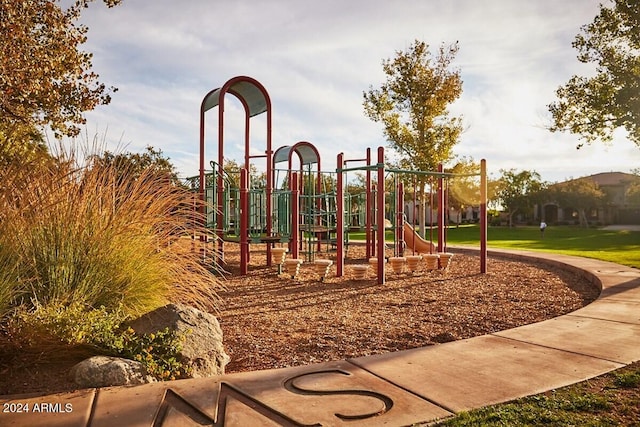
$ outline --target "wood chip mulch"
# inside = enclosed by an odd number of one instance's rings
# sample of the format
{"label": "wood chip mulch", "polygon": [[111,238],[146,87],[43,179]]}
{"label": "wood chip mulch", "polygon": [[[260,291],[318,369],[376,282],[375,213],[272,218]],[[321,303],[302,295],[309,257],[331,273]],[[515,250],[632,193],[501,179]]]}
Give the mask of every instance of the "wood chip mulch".
{"label": "wood chip mulch", "polygon": [[[489,258],[486,274],[480,274],[479,257],[456,253],[446,271],[427,271],[424,265],[416,272],[394,273],[387,269],[386,284],[378,285],[371,271],[365,280],[353,280],[351,271],[354,264],[366,264],[364,247],[351,245],[347,255],[344,277],[336,278],[334,264],[328,277],[322,283],[311,262],[303,263],[295,280],[285,273],[279,275],[276,267],[266,267],[266,246],[252,245],[248,276],[239,276],[239,251],[237,245],[226,243],[224,253],[228,278],[225,282],[226,290],[221,293],[222,304],[219,318],[224,335],[225,348],[232,360],[226,368],[227,373],[294,366],[402,350],[473,337],[540,321],[571,312],[591,302],[598,296],[599,290],[575,274],[539,264]],[[335,252],[316,253],[316,259],[335,259]]]}
{"label": "wood chip mulch", "polygon": [[[347,255],[344,277],[335,278],[335,264],[324,282],[320,281],[311,263],[304,262],[295,281],[285,274],[278,275],[276,267],[266,267],[266,246],[252,245],[248,277],[239,275],[239,245],[227,243],[225,247],[225,267],[229,274],[224,283],[226,290],[220,293],[221,302],[217,316],[223,329],[225,349],[232,359],[226,369],[227,373],[294,366],[402,350],[473,337],[551,318],[576,310],[594,300],[600,292],[575,274],[535,264],[489,258],[487,275],[479,274],[479,257],[455,254],[447,271],[426,271],[424,267],[415,273],[394,274],[388,269],[385,285],[378,285],[372,273],[364,280],[352,280],[352,265],[366,265],[364,246],[351,245]],[[9,358],[2,356],[0,351],[0,395],[27,393],[45,394],[76,390],[76,386],[69,378],[68,371],[78,360],[61,355],[60,360],[26,360],[19,355]],[[335,252],[322,252],[316,258],[335,259]]]}

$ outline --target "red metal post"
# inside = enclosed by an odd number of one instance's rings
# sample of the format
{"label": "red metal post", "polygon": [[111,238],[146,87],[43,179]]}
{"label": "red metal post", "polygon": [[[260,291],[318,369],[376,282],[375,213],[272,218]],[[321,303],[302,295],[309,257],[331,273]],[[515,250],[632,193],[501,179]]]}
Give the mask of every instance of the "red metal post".
{"label": "red metal post", "polygon": [[298,244],[300,236],[299,217],[299,207],[300,197],[298,172],[291,172],[291,198],[292,196],[291,205],[291,249],[292,259],[298,259],[299,251],[299,244]]}
{"label": "red metal post", "polygon": [[224,223],[223,225],[224,218],[223,216],[224,188],[223,174],[224,156],[224,99],[225,91],[221,91],[218,108],[218,172],[214,171],[214,175],[216,176],[216,191],[217,199],[215,203],[215,223],[218,246],[218,257],[222,262],[224,259],[223,232]]}
{"label": "red metal post", "polygon": [[445,221],[445,194],[443,184],[444,184],[443,171],[443,166],[441,162],[438,166],[438,185],[437,193],[438,205],[437,221],[438,229],[438,237],[437,252],[444,252],[444,247],[445,233],[444,231],[446,226]]}
{"label": "red metal post", "polygon": [[[245,125],[244,129],[245,149],[244,169],[246,169],[246,186],[244,188],[241,180],[240,192],[241,190],[240,198],[242,195],[243,187],[246,194],[247,199],[246,206],[242,207],[242,200],[241,203],[241,209],[245,209],[241,213],[241,225],[240,230],[241,234],[240,238],[241,254],[242,257],[243,245],[243,239],[247,240],[246,247],[245,261],[247,265],[250,261],[249,244],[248,236],[249,234],[249,222],[248,218],[250,217],[249,203],[250,171],[250,109],[245,99],[239,96],[238,98],[244,106],[245,116]],[[245,215],[247,218],[246,229],[243,229],[242,224],[242,219]],[[247,274],[242,272],[243,266],[241,265],[241,274]],[[269,259],[270,255],[267,255],[267,259]],[[242,259],[241,264],[243,264]]]}
{"label": "red metal post", "polygon": [[249,183],[248,170],[245,168],[241,168],[240,173],[240,251],[240,263],[241,275],[247,275],[248,271],[249,255],[248,226],[249,222],[249,189],[248,191]]}
{"label": "red metal post", "polygon": [[[413,204],[411,210],[411,226],[415,229],[416,224],[417,212],[419,214],[422,209],[417,208],[418,205],[417,200],[417,195],[418,191],[417,184],[417,178],[414,174],[413,185]],[[413,238],[412,246],[411,251],[412,249],[412,255],[416,255],[416,243],[417,239]],[[426,237],[426,230],[419,230],[423,237]],[[425,184],[421,184],[421,186],[423,189]],[[422,195],[424,199],[424,191],[422,191]],[[421,204],[424,206],[424,203]]]}
{"label": "red metal post", "polygon": [[430,186],[429,190],[430,194],[429,209],[429,231],[430,237],[429,237],[431,245],[430,246],[430,254],[433,253],[433,199],[434,201],[433,194],[433,176],[429,176],[430,182]]}
{"label": "red metal post", "polygon": [[[365,216],[366,256],[367,260],[375,253],[373,246],[372,234],[373,212],[371,181],[371,172],[368,168],[366,171],[366,178],[365,182],[366,188],[365,198],[366,196],[365,207],[366,211]],[[367,148],[366,153],[366,166],[371,166],[371,148]]]}
{"label": "red metal post", "polygon": [[336,277],[342,277],[344,273],[344,186],[342,169],[344,166],[344,153],[338,153],[336,167],[337,165],[336,200]]}
{"label": "red metal post", "polygon": [[377,232],[373,229],[376,219],[375,211],[374,206],[377,210],[378,203],[377,202],[377,196],[378,194],[376,184],[370,182],[370,187],[372,206],[370,214],[372,219],[372,226],[370,231],[370,235],[371,243],[370,241],[371,253],[371,257],[376,257],[376,236]]}
{"label": "red metal post", "polygon": [[404,241],[403,237],[404,221],[403,215],[404,205],[404,187],[402,182],[397,183],[396,208],[395,228],[396,244],[396,251],[395,249],[396,256],[403,256],[404,248]]}
{"label": "red metal post", "polygon": [[378,153],[377,176],[377,187],[378,195],[377,199],[378,203],[377,210],[377,256],[378,260],[377,273],[377,283],[381,285],[385,283],[385,229],[385,170],[384,147],[378,147]]}
{"label": "red metal post", "polygon": [[481,196],[480,207],[480,251],[481,273],[487,273],[487,197],[487,192],[488,188],[486,166],[486,160],[482,159],[480,164],[481,168],[480,189]]}
{"label": "red metal post", "polygon": [[450,218],[449,194],[450,188],[450,179],[448,178],[444,180],[443,203],[444,220],[443,225],[444,223],[443,232],[443,248],[444,252],[448,252],[447,234],[448,236],[448,225]]}
{"label": "red metal post", "polygon": [[[266,118],[267,133],[266,138],[266,191],[266,233],[267,237],[271,237],[273,234],[273,203],[272,199],[274,179],[273,161],[272,136],[271,101],[265,89],[265,98],[267,103]],[[271,267],[271,261],[272,243],[267,243],[267,265]]]}
{"label": "red metal post", "polygon": [[[318,214],[316,218],[316,225],[322,228],[322,215],[320,214],[322,211],[322,199],[319,197],[322,193],[322,189],[323,185],[321,173],[321,160],[318,154],[316,185],[316,192],[315,196],[316,200],[316,211]],[[322,246],[321,248],[322,242],[319,236],[323,234],[321,234],[316,236],[317,244],[316,248],[317,252],[321,252]],[[325,235],[328,240],[329,234],[328,236],[329,223],[327,223],[325,228],[326,232]],[[328,212],[328,205],[326,209]]]}
{"label": "red metal post", "polygon": [[[298,186],[298,223],[297,221],[298,226],[303,223],[303,216],[300,212],[300,203],[304,194],[305,196],[304,174],[303,165],[300,165],[300,171],[298,175],[298,181],[299,179]],[[299,232],[299,239],[298,246],[299,250],[303,249],[304,240],[305,238],[302,232]],[[305,223],[305,229],[307,227]]]}

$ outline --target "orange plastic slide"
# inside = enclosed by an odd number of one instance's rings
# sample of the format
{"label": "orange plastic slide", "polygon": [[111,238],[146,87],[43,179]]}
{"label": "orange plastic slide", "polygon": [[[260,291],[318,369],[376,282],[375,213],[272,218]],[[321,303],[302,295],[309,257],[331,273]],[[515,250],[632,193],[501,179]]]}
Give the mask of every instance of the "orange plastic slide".
{"label": "orange plastic slide", "polygon": [[[405,222],[404,225],[404,239],[406,243],[406,250],[410,250],[415,249],[416,253],[423,254],[436,253],[436,248],[434,244],[426,240],[419,236],[412,226]],[[415,241],[415,248],[414,245],[414,239]]]}

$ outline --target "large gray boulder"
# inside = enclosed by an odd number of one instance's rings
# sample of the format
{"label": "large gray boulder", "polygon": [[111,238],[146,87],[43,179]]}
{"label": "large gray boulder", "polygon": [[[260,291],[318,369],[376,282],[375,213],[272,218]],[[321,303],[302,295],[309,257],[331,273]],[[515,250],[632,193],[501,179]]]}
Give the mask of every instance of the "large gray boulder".
{"label": "large gray boulder", "polygon": [[147,374],[144,365],[136,361],[116,357],[104,356],[94,356],[79,363],[73,366],[70,372],[71,378],[77,385],[83,388],[91,388],[128,385],[138,385],[157,381],[153,377]]}
{"label": "large gray boulder", "polygon": [[224,352],[222,330],[216,317],[210,314],[182,304],[169,304],[146,314],[128,324],[137,334],[145,334],[156,333],[167,328],[172,331],[183,335],[185,339],[179,358],[181,362],[186,364],[192,368],[191,377],[195,378],[212,376],[225,374],[225,366],[229,363],[230,357]]}

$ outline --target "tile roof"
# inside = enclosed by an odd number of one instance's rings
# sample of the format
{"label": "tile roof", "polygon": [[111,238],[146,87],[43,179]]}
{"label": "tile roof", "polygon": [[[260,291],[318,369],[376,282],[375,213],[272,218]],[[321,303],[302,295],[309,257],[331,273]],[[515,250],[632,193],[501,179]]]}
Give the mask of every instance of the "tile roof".
{"label": "tile roof", "polygon": [[576,181],[579,180],[590,179],[597,183],[600,186],[614,186],[623,184],[635,181],[640,181],[640,176],[635,175],[627,173],[619,172],[606,172],[592,175],[569,180],[564,182]]}

